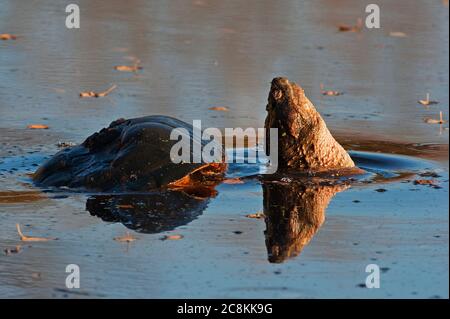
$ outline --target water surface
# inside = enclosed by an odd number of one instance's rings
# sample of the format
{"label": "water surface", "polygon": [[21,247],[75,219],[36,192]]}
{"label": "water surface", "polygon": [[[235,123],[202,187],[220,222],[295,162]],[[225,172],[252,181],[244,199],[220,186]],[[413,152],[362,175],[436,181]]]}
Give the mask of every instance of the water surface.
{"label": "water surface", "polygon": [[[380,1],[382,28],[361,33],[337,33],[337,24],[352,24],[364,14],[364,1],[171,1],[158,3],[143,0],[77,1],[81,8],[81,30],[66,30],[64,4],[54,1],[0,1],[0,33],[13,33],[20,37],[16,41],[0,41],[0,247],[4,249],[22,245],[21,253],[0,256],[0,297],[153,297],[153,298],[223,297],[286,298],[353,297],[353,298],[400,297],[400,298],[448,298],[448,125],[427,125],[423,117],[437,117],[440,110],[447,120],[449,95],[448,7],[440,1]],[[156,218],[132,218],[137,215],[116,206],[126,201],[135,203],[141,217],[153,201],[167,202],[160,194],[138,198],[106,198],[99,194],[48,192],[31,186],[29,174],[57,150],[59,140],[80,143],[87,136],[120,117],[128,118],[162,113],[188,121],[201,118],[204,127],[262,127],[271,78],[285,76],[301,85],[345,148],[361,153],[353,153],[371,174],[349,186],[322,187],[276,184],[266,187],[257,179],[246,180],[244,184],[220,184],[217,197],[173,211],[155,210]],[[363,288],[366,264],[376,263],[382,268],[380,290]],[[78,291],[65,289],[65,265],[74,263],[81,267],[81,288]],[[14,224],[20,223],[26,235],[58,237],[59,241],[21,244]],[[112,83],[119,87],[105,99],[79,99],[80,91],[107,89]],[[116,65],[131,64],[134,58],[140,59],[143,70],[136,73],[121,73],[112,68]],[[427,109],[416,102],[428,92],[440,103]],[[320,95],[320,84],[345,93],[334,98]],[[127,245],[112,239],[128,231],[139,239]],[[440,188],[413,184],[415,179],[435,179]],[[49,130],[26,130],[27,124],[49,124]],[[247,214],[266,211],[268,219],[248,219]],[[180,233],[182,240],[160,240],[164,235]],[[229,112],[216,112],[207,109],[214,106],[228,106]],[[389,31],[405,32],[406,38],[389,37]],[[228,171],[232,174],[246,175],[246,167]],[[312,214],[289,214],[302,206],[301,211],[316,211]],[[277,205],[281,192],[287,200]],[[303,202],[296,194],[308,194]],[[288,207],[286,215],[279,208]]]}

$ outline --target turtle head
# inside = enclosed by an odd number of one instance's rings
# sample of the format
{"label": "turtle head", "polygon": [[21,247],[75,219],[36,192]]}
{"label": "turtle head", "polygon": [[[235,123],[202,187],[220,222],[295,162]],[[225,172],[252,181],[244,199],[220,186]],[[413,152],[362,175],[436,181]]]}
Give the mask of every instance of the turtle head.
{"label": "turtle head", "polygon": [[318,119],[320,117],[312,104],[305,95],[303,90],[300,86],[284,77],[277,77],[272,80],[266,109],[268,113],[266,121],[266,128],[275,127],[289,134],[294,137],[298,137],[302,130],[304,135],[310,130],[314,129],[314,125],[318,125]]}

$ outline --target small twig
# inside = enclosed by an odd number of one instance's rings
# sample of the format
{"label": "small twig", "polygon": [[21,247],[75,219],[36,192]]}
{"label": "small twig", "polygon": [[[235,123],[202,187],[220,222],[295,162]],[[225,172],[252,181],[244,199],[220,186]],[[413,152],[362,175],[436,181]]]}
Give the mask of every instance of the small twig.
{"label": "small twig", "polygon": [[425,121],[426,123],[431,124],[443,124],[447,122],[443,119],[443,114],[441,110],[440,113],[439,119],[426,118]]}
{"label": "small twig", "polygon": [[106,96],[113,91],[113,90],[117,88],[117,85],[113,84],[108,90],[101,92],[96,92],[92,91],[82,92],[80,93],[80,97],[84,98],[85,97],[96,97],[96,98],[100,97],[104,97]]}
{"label": "small twig", "polygon": [[440,102],[430,100],[430,95],[428,92],[426,95],[426,99],[424,100],[420,100],[417,102],[423,105],[426,106],[434,104],[438,104]]}
{"label": "small twig", "polygon": [[117,88],[117,84],[116,86],[115,84],[110,87],[110,88],[103,92],[97,93],[98,98],[99,97],[103,97],[107,95]]}
{"label": "small twig", "polygon": [[24,241],[46,241],[55,240],[58,238],[49,238],[37,237],[33,237],[25,236],[22,232],[19,224],[16,224],[16,228],[21,240]]}

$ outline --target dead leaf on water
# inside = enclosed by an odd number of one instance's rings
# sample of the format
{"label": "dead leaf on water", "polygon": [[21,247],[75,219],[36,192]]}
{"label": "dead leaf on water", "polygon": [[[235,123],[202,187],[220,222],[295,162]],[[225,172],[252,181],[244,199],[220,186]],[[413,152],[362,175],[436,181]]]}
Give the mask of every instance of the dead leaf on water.
{"label": "dead leaf on water", "polygon": [[417,102],[425,106],[426,106],[434,104],[438,104],[440,102],[436,101],[430,100],[430,95],[428,92],[426,95],[426,99],[424,100],[420,100]]}
{"label": "dead leaf on water", "polygon": [[209,110],[217,111],[221,111],[226,112],[230,110],[227,107],[223,106],[216,106],[214,107],[210,107]]}
{"label": "dead leaf on water", "polygon": [[438,186],[438,184],[435,180],[423,179],[417,179],[419,180],[414,180],[414,185],[423,185]]}
{"label": "dead leaf on water", "polygon": [[393,31],[389,33],[389,36],[394,37],[407,37],[406,33],[397,31]]}
{"label": "dead leaf on water", "polygon": [[128,242],[126,243],[132,242],[138,239],[127,232],[126,235],[113,238],[115,241],[122,242]]}
{"label": "dead leaf on water", "polygon": [[118,71],[127,72],[136,72],[139,70],[143,69],[140,65],[139,67],[140,61],[141,60],[136,60],[134,64],[132,66],[124,65],[115,66],[114,69]]}
{"label": "dead leaf on water", "polygon": [[81,98],[94,97],[98,98],[99,97],[105,97],[115,89],[116,89],[117,85],[113,85],[107,90],[102,92],[88,91],[81,92],[79,95]]}
{"label": "dead leaf on water", "polygon": [[29,129],[49,129],[49,126],[48,125],[40,124],[31,124],[26,127]]}
{"label": "dead leaf on water", "polygon": [[363,26],[362,23],[362,19],[360,18],[357,19],[357,24],[353,26],[347,25],[340,25],[338,26],[338,30],[341,32],[359,32],[361,31]]}
{"label": "dead leaf on water", "polygon": [[440,118],[438,119],[429,118],[425,118],[424,121],[429,124],[443,124],[447,122],[448,121],[443,120],[443,115],[441,110],[440,114]]}
{"label": "dead leaf on water", "polygon": [[248,218],[261,219],[265,218],[265,217],[264,213],[260,212],[256,212],[258,213],[249,214],[245,216]]}
{"label": "dead leaf on water", "polygon": [[0,40],[16,40],[17,38],[17,36],[12,34],[4,33],[2,34],[0,34]]}
{"label": "dead leaf on water", "polygon": [[23,241],[31,241],[35,242],[42,241],[46,241],[57,240],[57,238],[51,238],[37,237],[25,236],[22,232],[19,224],[16,224],[16,228],[22,242]]}
{"label": "dead leaf on water", "polygon": [[435,180],[421,179],[417,179],[419,180],[414,180],[413,184],[416,185],[422,185],[429,186],[433,188],[438,189],[442,188],[443,187],[439,186],[438,182]]}
{"label": "dead leaf on water", "polygon": [[164,241],[165,240],[179,240],[183,238],[183,236],[181,235],[167,235],[161,238],[160,239]]}
{"label": "dead leaf on water", "polygon": [[321,90],[321,94],[327,96],[337,96],[342,95],[342,92],[337,91],[333,90],[325,90],[323,85],[321,82],[320,86]]}

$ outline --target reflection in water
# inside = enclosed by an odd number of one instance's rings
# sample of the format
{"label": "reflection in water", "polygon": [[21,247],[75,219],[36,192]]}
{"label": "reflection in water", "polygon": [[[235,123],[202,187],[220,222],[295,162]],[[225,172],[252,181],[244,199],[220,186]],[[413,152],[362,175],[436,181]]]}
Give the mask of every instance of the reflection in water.
{"label": "reflection in water", "polygon": [[[287,183],[277,181],[263,182],[264,210],[266,226],[265,236],[269,262],[280,263],[289,258],[297,256],[313,237],[324,221],[325,217],[325,211],[332,197],[338,192],[345,190],[349,186],[342,184],[293,182]],[[162,191],[153,193],[139,194],[128,194],[94,195],[87,199],[86,208],[92,216],[96,216],[107,222],[120,222],[128,228],[143,233],[157,233],[171,230],[189,223],[201,215],[208,205],[208,199],[200,199],[178,191]]]}
{"label": "reflection in water", "polygon": [[338,184],[339,185],[325,184],[301,183],[295,182],[287,183],[277,182],[263,183],[264,205],[264,210],[266,226],[265,236],[269,262],[275,263],[279,263],[283,262],[289,258],[299,255],[303,248],[308,244],[325,220],[325,211],[331,199],[335,194],[348,188],[348,185]]}
{"label": "reflection in water", "polygon": [[[335,194],[348,188],[350,183],[354,185],[361,185],[367,183],[382,183],[395,181],[425,170],[430,164],[424,161],[404,156],[363,152],[352,152],[351,155],[357,166],[366,170],[366,174],[350,175],[340,174],[334,177],[328,173],[311,175],[299,172],[288,172],[284,174],[267,175],[261,180],[263,189],[263,203],[266,227],[265,238],[269,262],[280,263],[299,255],[303,249],[308,244],[324,222],[326,208]],[[134,194],[94,195],[87,200],[86,208],[93,215],[99,217],[106,222],[120,222],[129,228],[142,233],[155,233],[172,230],[178,227],[189,223],[200,216],[207,207],[211,194],[203,192],[198,187],[190,196],[187,192],[163,190],[159,192]],[[258,166],[245,164],[231,164],[226,175],[230,177],[236,177],[255,176]]]}
{"label": "reflection in water", "polygon": [[86,205],[86,209],[94,216],[100,217],[103,221],[110,222],[120,222],[128,228],[143,233],[156,233],[173,230],[177,227],[188,224],[202,214],[208,203],[208,199],[201,199],[190,196],[183,192],[175,191],[163,191],[155,193],[115,195],[96,195],[88,198]]}

